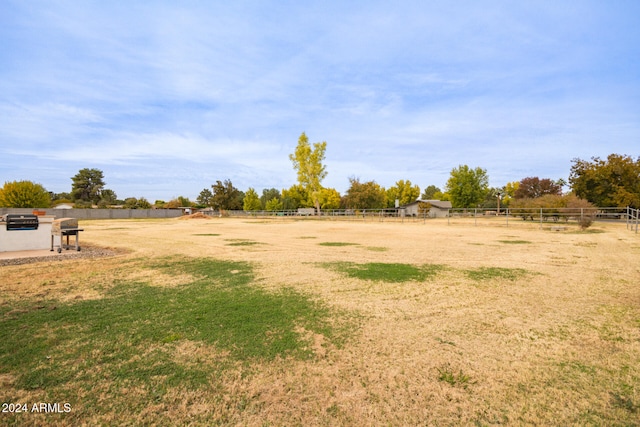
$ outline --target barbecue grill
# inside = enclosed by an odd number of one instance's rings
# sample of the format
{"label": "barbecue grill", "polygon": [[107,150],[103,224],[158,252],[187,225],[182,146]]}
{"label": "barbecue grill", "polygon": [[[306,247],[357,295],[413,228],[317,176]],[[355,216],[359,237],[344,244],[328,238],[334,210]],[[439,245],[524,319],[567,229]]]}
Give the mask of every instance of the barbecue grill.
{"label": "barbecue grill", "polygon": [[5,214],[2,219],[6,224],[6,230],[10,231],[25,230],[37,230],[39,225],[39,221],[38,216],[31,214]]}
{"label": "barbecue grill", "polygon": [[[78,220],[75,218],[61,218],[53,221],[51,231],[51,251],[54,251],[54,237],[59,236],[60,240],[60,244],[58,247],[58,253],[61,253],[63,247],[68,251],[70,247],[69,242],[69,236],[75,236],[75,247],[76,251],[80,251],[81,249],[79,245],[79,234],[83,229],[78,228]],[[66,235],[66,244],[63,243],[63,239]]]}

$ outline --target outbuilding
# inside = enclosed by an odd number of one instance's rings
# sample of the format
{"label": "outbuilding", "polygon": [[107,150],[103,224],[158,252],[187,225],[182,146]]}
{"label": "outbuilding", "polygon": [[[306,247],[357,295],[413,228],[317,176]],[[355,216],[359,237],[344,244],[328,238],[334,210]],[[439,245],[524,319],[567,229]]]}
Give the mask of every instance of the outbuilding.
{"label": "outbuilding", "polygon": [[420,203],[428,203],[430,207],[427,217],[432,218],[445,218],[449,215],[449,211],[452,207],[451,201],[429,200],[416,199],[416,201],[400,207],[401,216],[403,212],[405,216],[423,216],[420,212]]}

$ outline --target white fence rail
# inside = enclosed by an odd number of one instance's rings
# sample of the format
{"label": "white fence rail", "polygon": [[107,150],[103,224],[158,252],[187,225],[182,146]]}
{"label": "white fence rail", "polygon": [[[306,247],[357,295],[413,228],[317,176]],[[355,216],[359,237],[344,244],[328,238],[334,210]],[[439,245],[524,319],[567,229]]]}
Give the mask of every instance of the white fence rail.
{"label": "white fence rail", "polygon": [[640,220],[640,209],[635,209],[628,207],[627,210],[627,219],[626,223],[628,229],[632,230],[636,229],[635,230],[636,235],[638,232],[638,228]]}
{"label": "white fence rail", "polygon": [[638,210],[630,208],[615,208],[526,208],[493,210],[481,209],[451,209],[444,211],[438,211],[437,216],[432,212],[426,212],[416,215],[408,215],[401,209],[369,209],[363,210],[353,209],[331,210],[323,210],[318,214],[313,214],[309,211],[290,210],[286,211],[209,211],[204,213],[215,216],[273,219],[300,218],[369,222],[426,222],[440,219],[452,224],[459,222],[469,223],[470,221],[477,225],[484,223],[509,226],[518,223],[537,223],[542,228],[545,224],[559,227],[565,224],[579,224],[587,219],[596,222],[626,223],[630,229],[633,224],[637,229],[638,217]]}
{"label": "white fence rail", "polygon": [[[483,223],[508,226],[518,223],[538,223],[541,229],[545,224],[559,227],[563,224],[578,223],[586,218],[597,222],[601,221],[621,223],[625,223],[627,228],[638,233],[640,221],[640,208],[608,208],[519,208],[495,210],[479,209],[454,209],[423,212],[415,215],[407,215],[403,209],[348,209],[322,210],[317,216],[310,210],[260,211],[225,210],[220,211],[204,210],[200,212],[213,216],[273,219],[299,218],[370,222],[395,222],[399,223],[424,222],[446,219],[448,224],[459,222],[469,223],[471,220],[476,226]],[[183,211],[170,209],[39,209],[49,215],[82,219],[104,219],[169,218],[181,216]],[[31,213],[34,209],[0,208],[0,215],[9,213],[16,214]]]}

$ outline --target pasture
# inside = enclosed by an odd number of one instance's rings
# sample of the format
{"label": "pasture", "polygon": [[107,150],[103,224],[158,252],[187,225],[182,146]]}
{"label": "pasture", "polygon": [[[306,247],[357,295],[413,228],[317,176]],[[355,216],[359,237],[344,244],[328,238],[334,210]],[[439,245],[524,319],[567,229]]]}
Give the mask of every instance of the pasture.
{"label": "pasture", "polygon": [[[0,402],[29,405],[27,413],[0,413],[0,425],[358,425],[635,425],[640,424],[640,238],[622,225],[598,223],[584,232],[573,226],[558,232],[532,225],[474,227],[473,222],[448,225],[446,219],[413,223],[214,218],[206,219],[118,220],[84,221],[83,245],[113,248],[116,256],[57,261],[0,267]],[[71,411],[35,413],[30,406],[37,402],[68,403]]]}

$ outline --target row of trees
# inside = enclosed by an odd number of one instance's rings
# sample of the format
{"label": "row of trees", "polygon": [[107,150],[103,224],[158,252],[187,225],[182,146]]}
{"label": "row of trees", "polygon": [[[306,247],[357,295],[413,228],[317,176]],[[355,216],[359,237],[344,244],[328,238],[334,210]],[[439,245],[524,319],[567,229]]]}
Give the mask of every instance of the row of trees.
{"label": "row of trees", "polygon": [[349,178],[350,186],[343,196],[336,189],[322,187],[322,181],[327,175],[324,161],[327,142],[310,143],[304,131],[299,138],[295,151],[289,157],[297,174],[297,183],[287,189],[265,188],[260,196],[252,186],[245,193],[235,187],[230,179],[219,181],[201,191],[195,203],[182,196],[167,202],[157,199],[153,205],[143,197],[118,200],[114,191],[105,188],[103,172],[97,169],[82,169],[72,179],[71,193],[48,193],[42,185],[26,181],[6,182],[0,190],[0,207],[46,207],[64,202],[74,203],[76,207],[106,207],[118,205],[128,208],[144,208],[211,207],[215,209],[256,211],[261,210],[294,210],[299,208],[332,209],[379,209],[405,205],[419,198],[426,200],[449,200],[454,208],[480,208],[491,209],[508,206],[517,199],[520,206],[530,200],[563,196],[563,187],[570,185],[572,195],[598,206],[640,207],[640,158],[634,159],[626,155],[611,154],[605,160],[594,156],[591,160],[573,159],[568,184],[564,179],[553,180],[548,178],[526,177],[519,181],[509,182],[502,187],[489,187],[489,179],[486,169],[461,165],[452,169],[444,191],[433,185],[427,186],[421,195],[419,186],[408,180],[399,180],[387,190],[373,180],[364,182],[356,177]]}
{"label": "row of trees", "polygon": [[350,177],[350,187],[342,197],[334,188],[324,188],[321,183],[327,174],[323,161],[327,142],[310,145],[306,133],[301,134],[295,152],[289,156],[298,175],[298,184],[284,190],[266,189],[260,198],[254,188],[249,188],[246,194],[236,189],[229,180],[212,185],[213,193],[205,188],[198,198],[198,203],[218,209],[243,209],[247,211],[264,210],[288,210],[303,207],[313,207],[317,209],[379,209],[405,205],[419,198],[426,200],[449,200],[454,208],[477,208],[494,209],[508,206],[514,200],[519,201],[519,206],[536,205],[532,200],[545,200],[552,205],[564,204],[587,206],[581,199],[590,205],[605,206],[640,207],[640,158],[635,160],[628,156],[613,154],[605,160],[595,157],[590,162],[574,158],[569,181],[573,191],[563,196],[563,189],[568,183],[563,179],[553,180],[549,178],[527,177],[519,181],[510,182],[501,187],[489,187],[489,179],[486,169],[461,165],[451,171],[444,192],[434,185],[429,185],[421,195],[419,187],[408,180],[397,181],[394,186],[385,189],[374,181],[361,182],[359,178]]}
{"label": "row of trees", "polygon": [[72,204],[77,208],[90,208],[96,206],[100,208],[105,208],[117,205],[125,208],[138,209],[152,208],[152,204],[143,197],[139,198],[131,197],[122,200],[118,199],[116,194],[113,190],[105,188],[104,175],[101,170],[84,168],[80,170],[76,175],[71,178],[72,182],[71,192],[56,193],[47,191],[41,184],[37,184],[30,181],[20,181],[6,182],[0,190],[0,207],[44,208],[61,204]]}

